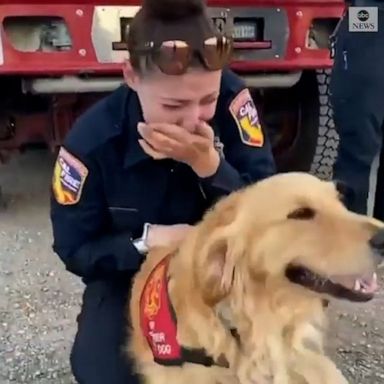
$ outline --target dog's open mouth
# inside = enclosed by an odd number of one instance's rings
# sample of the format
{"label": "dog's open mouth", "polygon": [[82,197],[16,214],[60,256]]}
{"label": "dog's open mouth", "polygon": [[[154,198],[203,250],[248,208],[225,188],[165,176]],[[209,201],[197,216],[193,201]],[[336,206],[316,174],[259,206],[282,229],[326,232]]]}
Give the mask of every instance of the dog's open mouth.
{"label": "dog's open mouth", "polygon": [[371,300],[378,289],[377,276],[375,273],[370,276],[338,276],[324,277],[304,267],[292,265],[287,268],[286,273],[287,278],[292,282],[304,286],[304,287],[316,292],[330,295],[342,299],[359,302],[363,302]]}

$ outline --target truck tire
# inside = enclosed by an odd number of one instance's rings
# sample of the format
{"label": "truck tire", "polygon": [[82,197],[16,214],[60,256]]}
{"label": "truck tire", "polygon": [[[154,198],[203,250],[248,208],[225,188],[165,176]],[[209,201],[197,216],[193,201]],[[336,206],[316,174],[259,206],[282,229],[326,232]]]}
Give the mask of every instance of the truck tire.
{"label": "truck tire", "polygon": [[328,70],[318,70],[317,75],[319,94],[319,100],[320,104],[319,111],[319,124],[317,145],[310,171],[313,174],[325,180],[329,180],[332,179],[332,168],[337,156],[339,137],[334,124],[332,108],[330,102],[330,92],[329,88],[330,80],[330,74],[331,70],[327,69]]}
{"label": "truck tire", "polygon": [[277,165],[278,172],[300,171],[309,172],[323,179],[330,179],[332,175],[332,167],[337,155],[338,138],[333,121],[329,97],[329,89],[330,75],[329,70],[318,70],[316,71],[304,71],[299,82],[290,88],[271,88],[256,92],[255,99],[261,110],[261,121],[270,139]]}

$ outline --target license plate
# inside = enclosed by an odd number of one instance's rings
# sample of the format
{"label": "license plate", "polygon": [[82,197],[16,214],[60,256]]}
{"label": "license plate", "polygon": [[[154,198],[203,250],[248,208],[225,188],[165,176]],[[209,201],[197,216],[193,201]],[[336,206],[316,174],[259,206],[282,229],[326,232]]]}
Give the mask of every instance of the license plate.
{"label": "license plate", "polygon": [[240,40],[256,40],[256,26],[255,24],[247,23],[242,23],[240,24],[235,24],[234,27],[234,38]]}

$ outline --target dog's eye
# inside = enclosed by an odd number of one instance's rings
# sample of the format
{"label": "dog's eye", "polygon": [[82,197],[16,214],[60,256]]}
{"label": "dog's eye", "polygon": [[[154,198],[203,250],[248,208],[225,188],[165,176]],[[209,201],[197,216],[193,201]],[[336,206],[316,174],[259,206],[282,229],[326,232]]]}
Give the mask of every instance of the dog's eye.
{"label": "dog's eye", "polygon": [[305,220],[309,220],[315,217],[315,212],[312,208],[306,207],[302,207],[295,210],[288,214],[288,219]]}

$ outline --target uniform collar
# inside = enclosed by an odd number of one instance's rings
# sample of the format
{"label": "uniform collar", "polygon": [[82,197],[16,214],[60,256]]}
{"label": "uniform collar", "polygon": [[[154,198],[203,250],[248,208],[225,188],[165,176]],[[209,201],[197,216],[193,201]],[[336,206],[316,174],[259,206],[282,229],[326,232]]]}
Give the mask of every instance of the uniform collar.
{"label": "uniform collar", "polygon": [[124,158],[124,167],[131,167],[144,160],[151,159],[151,157],[144,152],[138,141],[141,137],[137,129],[138,123],[144,121],[142,110],[138,96],[136,92],[130,89],[129,88],[122,104],[121,115],[121,124],[125,133],[126,146],[126,150]]}

